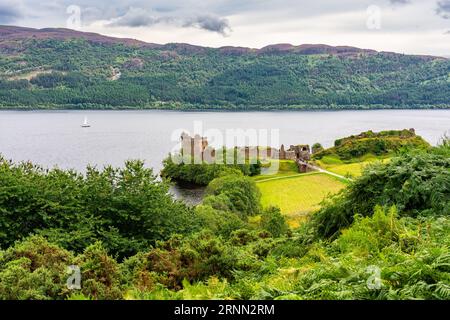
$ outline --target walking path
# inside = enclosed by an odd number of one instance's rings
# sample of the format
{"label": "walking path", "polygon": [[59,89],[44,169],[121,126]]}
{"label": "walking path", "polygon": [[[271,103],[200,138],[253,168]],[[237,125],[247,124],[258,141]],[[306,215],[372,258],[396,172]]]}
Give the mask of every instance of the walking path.
{"label": "walking path", "polygon": [[[301,173],[289,175],[275,177],[264,179],[259,180],[255,181],[257,183],[270,181],[277,180],[292,178],[301,177],[309,175],[313,175],[318,173],[316,172],[312,172],[308,173]],[[267,176],[270,177],[270,175]]]}
{"label": "walking path", "polygon": [[349,181],[352,181],[352,179],[346,177],[332,172],[324,169],[320,167],[312,165],[312,164],[306,162],[300,161],[302,160],[297,160],[300,164],[305,165],[309,168],[313,170],[328,174],[329,175],[335,176],[335,177]]}
{"label": "walking path", "polygon": [[279,180],[293,178],[302,177],[315,174],[322,173],[326,174],[348,181],[352,181],[352,179],[346,177],[329,171],[324,169],[317,166],[312,165],[308,163],[303,163],[301,164],[306,164],[310,169],[314,170],[313,172],[305,173],[301,173],[283,176],[279,176],[270,178],[268,174],[268,179],[263,179],[255,181],[257,183],[266,182],[275,180]]}

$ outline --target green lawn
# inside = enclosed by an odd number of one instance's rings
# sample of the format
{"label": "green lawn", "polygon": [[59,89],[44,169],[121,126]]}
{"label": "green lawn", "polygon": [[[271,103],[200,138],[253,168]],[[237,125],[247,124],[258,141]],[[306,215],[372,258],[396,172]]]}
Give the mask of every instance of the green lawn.
{"label": "green lawn", "polygon": [[383,158],[377,157],[373,155],[367,155],[365,157],[353,160],[352,162],[344,162],[337,158],[330,156],[326,156],[321,159],[316,161],[317,165],[324,169],[337,174],[344,176],[358,177],[361,176],[363,168],[367,165],[376,161],[380,161],[385,162],[389,161],[389,158]]}
{"label": "green lawn", "polygon": [[343,164],[337,165],[327,165],[319,164],[320,166],[321,167],[331,172],[344,176],[349,176],[356,177],[360,176],[365,165],[366,165],[371,162],[360,162],[358,163]]}
{"label": "green lawn", "polygon": [[271,165],[266,169],[270,169],[270,174],[259,175],[252,178],[256,181],[264,180],[277,177],[286,177],[299,174],[298,168],[295,162],[291,160],[271,160]]}
{"label": "green lawn", "polygon": [[263,207],[274,206],[278,206],[281,210],[283,214],[287,215],[289,224],[295,228],[305,216],[308,213],[319,208],[320,202],[328,195],[336,193],[346,186],[338,179],[329,175],[321,173],[310,173],[308,174],[301,174],[264,181],[256,182],[262,194],[262,203]]}

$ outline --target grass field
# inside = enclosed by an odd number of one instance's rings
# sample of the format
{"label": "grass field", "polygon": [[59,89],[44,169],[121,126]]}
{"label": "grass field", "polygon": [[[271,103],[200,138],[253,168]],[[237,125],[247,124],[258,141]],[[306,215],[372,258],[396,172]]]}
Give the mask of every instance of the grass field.
{"label": "grass field", "polygon": [[270,174],[259,175],[252,178],[256,181],[264,180],[277,177],[288,177],[294,175],[298,175],[299,173],[298,168],[295,162],[291,160],[273,160],[272,159],[270,168],[268,168]]}
{"label": "grass field", "polygon": [[383,159],[372,155],[368,155],[360,159],[356,159],[350,163],[343,162],[342,160],[330,156],[326,156],[316,162],[320,167],[331,172],[344,176],[355,177],[361,176],[363,168],[367,165],[376,161],[380,161],[385,162],[389,161],[389,158],[385,158]]}
{"label": "grass field", "polygon": [[331,172],[344,176],[357,177],[361,175],[362,173],[363,168],[370,162],[362,162],[358,163],[345,164],[335,165],[327,165],[319,164],[320,166],[321,167]]}
{"label": "grass field", "polygon": [[310,173],[308,174],[299,174],[286,177],[277,177],[273,179],[258,182],[257,184],[262,194],[262,203],[263,207],[274,206],[278,206],[287,217],[288,222],[291,227],[297,227],[306,216],[310,212],[319,208],[320,202],[328,195],[336,193],[346,186],[339,179],[323,173]]}

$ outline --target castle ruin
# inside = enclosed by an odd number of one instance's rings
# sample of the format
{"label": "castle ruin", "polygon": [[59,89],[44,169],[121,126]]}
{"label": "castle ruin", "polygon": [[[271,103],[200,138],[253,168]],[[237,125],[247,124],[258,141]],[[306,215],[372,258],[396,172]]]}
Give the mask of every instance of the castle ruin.
{"label": "castle ruin", "polygon": [[[258,160],[263,161],[267,161],[271,159],[278,160],[291,160],[297,163],[300,172],[305,172],[309,171],[308,161],[311,159],[311,150],[309,145],[292,145],[286,150],[283,144],[280,149],[269,147],[253,147],[247,146],[234,148],[238,158],[243,163],[251,163]],[[196,135],[193,137],[186,133],[181,134],[181,154],[186,162],[198,164],[203,163],[216,163],[216,161],[224,159],[217,159],[216,154],[219,155],[214,148],[210,147],[207,138]]]}

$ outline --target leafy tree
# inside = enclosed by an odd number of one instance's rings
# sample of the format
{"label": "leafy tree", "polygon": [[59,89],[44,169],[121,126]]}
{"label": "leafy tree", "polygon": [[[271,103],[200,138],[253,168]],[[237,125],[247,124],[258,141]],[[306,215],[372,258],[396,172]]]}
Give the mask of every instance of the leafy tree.
{"label": "leafy tree", "polygon": [[285,234],[288,230],[288,226],[283,215],[282,214],[280,209],[276,207],[271,207],[264,210],[261,217],[261,227],[271,233],[275,237],[280,237]]}
{"label": "leafy tree", "polygon": [[242,176],[231,175],[215,179],[207,186],[207,195],[211,195],[215,196],[224,195],[230,200],[232,210],[245,216],[257,215],[260,211],[260,202],[261,194],[255,183],[251,178]]}
{"label": "leafy tree", "polygon": [[319,143],[315,143],[311,148],[312,149],[312,153],[315,154],[324,150],[323,146]]}
{"label": "leafy tree", "polygon": [[235,164],[237,160],[232,164],[215,164],[203,163],[199,164],[185,163],[175,163],[172,158],[172,156],[170,156],[163,161],[164,167],[161,172],[162,177],[171,179],[178,182],[184,182],[193,183],[199,185],[207,185],[216,178],[231,175],[240,175],[253,176],[261,174],[261,162],[259,161],[253,164]]}
{"label": "leafy tree", "polygon": [[150,169],[145,169],[142,162],[127,162],[123,169],[106,168],[102,171],[89,167],[85,177],[75,172],[56,169],[46,171],[30,164],[14,164],[2,159],[0,163],[0,224],[2,232],[0,234],[0,245],[5,248],[17,240],[32,234],[39,233],[66,248],[80,252],[99,239],[109,251],[122,257],[131,255],[150,246],[159,240],[168,239],[174,233],[187,234],[199,228],[194,212],[181,202],[174,201],[168,192],[168,185],[158,181]]}

